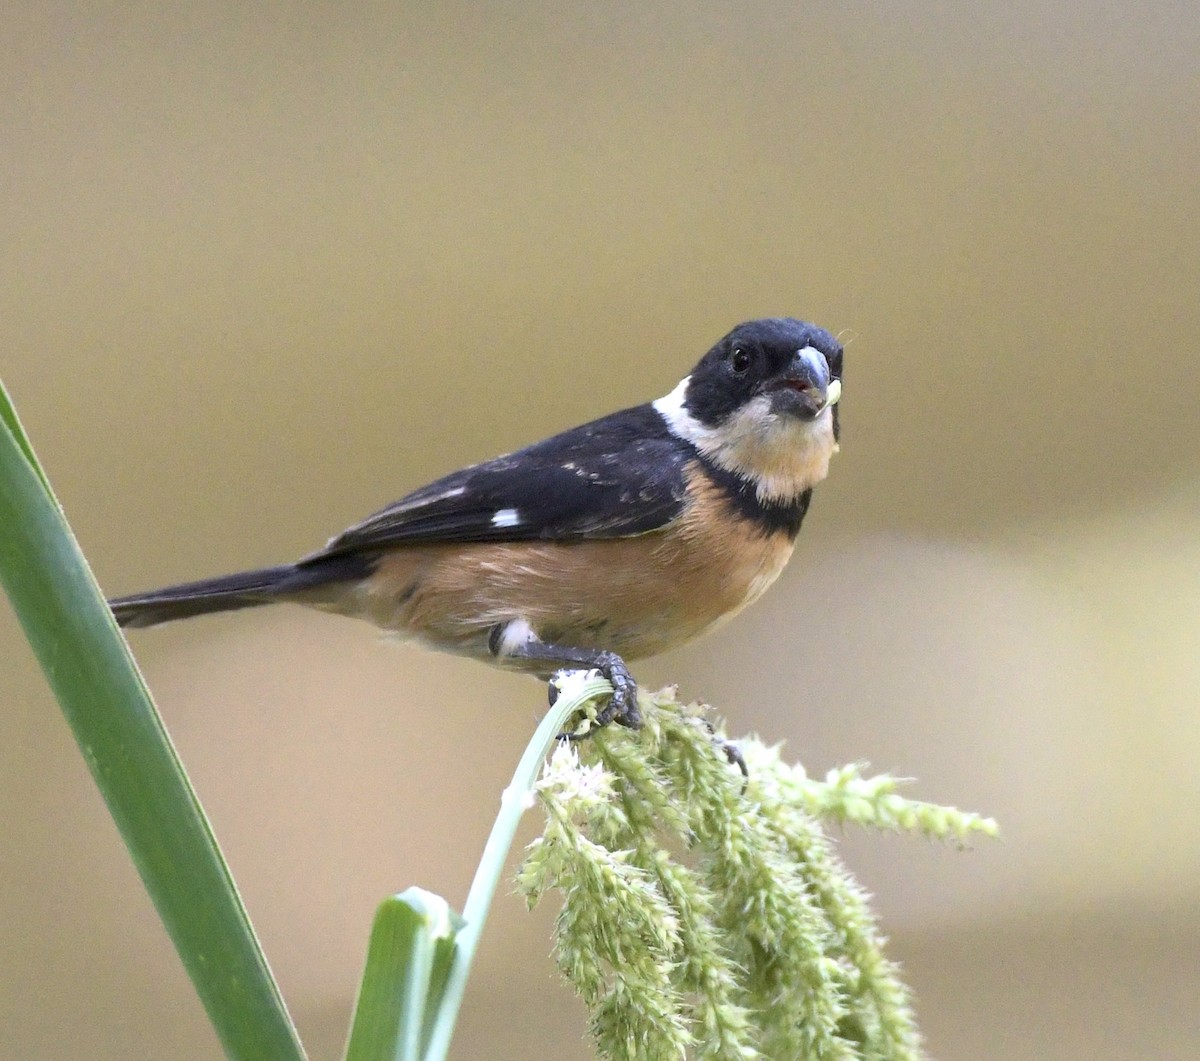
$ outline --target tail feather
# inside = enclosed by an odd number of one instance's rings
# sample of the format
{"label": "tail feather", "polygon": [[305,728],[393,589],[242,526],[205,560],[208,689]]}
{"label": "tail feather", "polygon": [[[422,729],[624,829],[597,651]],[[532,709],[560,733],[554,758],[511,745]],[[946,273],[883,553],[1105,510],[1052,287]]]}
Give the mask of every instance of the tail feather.
{"label": "tail feather", "polygon": [[147,627],[170,621],[206,614],[266,605],[313,588],[331,583],[358,580],[368,574],[372,565],[364,557],[349,555],[340,557],[248,571],[169,587],[113,599],[108,602],[119,625],[123,627]]}

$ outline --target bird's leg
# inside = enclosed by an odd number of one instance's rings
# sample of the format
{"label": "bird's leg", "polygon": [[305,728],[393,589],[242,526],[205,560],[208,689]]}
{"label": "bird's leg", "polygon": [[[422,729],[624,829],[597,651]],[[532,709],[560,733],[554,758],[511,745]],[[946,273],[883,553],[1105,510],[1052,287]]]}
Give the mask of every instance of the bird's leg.
{"label": "bird's leg", "polygon": [[637,686],[624,661],[615,653],[607,650],[585,649],[553,644],[540,640],[524,621],[512,621],[494,626],[489,637],[489,648],[493,655],[523,659],[567,669],[595,669],[614,686],[613,698],[596,714],[595,727],[602,727],[613,721],[632,729],[641,728],[641,718],[637,703]]}

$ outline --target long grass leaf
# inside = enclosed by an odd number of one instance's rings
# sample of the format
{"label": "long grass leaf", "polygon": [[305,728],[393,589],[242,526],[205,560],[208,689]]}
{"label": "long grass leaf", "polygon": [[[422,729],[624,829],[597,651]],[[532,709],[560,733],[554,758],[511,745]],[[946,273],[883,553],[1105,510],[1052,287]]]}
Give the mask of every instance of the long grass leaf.
{"label": "long grass leaf", "polygon": [[10,401],[0,383],[0,578],[143,880],[229,1056],[238,1059],[286,1061],[303,1058],[303,1050],[214,837],[135,664],[39,466]]}

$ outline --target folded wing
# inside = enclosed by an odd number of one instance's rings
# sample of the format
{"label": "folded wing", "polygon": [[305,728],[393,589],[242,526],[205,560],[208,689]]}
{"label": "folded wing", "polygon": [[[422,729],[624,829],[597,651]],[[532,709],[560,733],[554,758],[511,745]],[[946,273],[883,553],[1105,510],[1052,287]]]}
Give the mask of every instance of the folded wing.
{"label": "folded wing", "polygon": [[344,554],[369,552],[398,545],[437,542],[487,542],[611,538],[643,534],[664,527],[680,513],[685,500],[683,465],[695,455],[685,445],[668,433],[660,415],[648,405],[611,415],[548,439],[520,451],[458,471],[412,493],[333,538],[325,548],[302,561],[301,565]]}

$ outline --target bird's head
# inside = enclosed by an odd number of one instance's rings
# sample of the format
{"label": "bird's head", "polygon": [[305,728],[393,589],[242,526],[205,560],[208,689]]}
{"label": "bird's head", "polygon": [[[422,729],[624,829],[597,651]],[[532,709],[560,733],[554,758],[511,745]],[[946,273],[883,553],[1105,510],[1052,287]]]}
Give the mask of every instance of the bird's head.
{"label": "bird's head", "polygon": [[740,324],[720,340],[670,394],[653,403],[676,435],[690,442],[714,463],[751,481],[763,499],[790,500],[824,478],[838,439],[838,403],[841,393],[843,347],[827,330],[792,318],[767,318]]}

